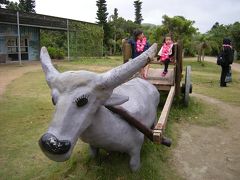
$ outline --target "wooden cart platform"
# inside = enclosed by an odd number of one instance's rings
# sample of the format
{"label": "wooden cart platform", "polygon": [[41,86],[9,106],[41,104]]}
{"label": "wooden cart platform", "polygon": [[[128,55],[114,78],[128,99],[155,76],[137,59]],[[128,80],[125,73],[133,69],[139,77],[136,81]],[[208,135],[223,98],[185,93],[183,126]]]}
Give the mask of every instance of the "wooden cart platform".
{"label": "wooden cart platform", "polygon": [[[161,75],[163,71],[163,65],[161,68],[161,62],[157,61],[157,58],[154,58],[149,64],[158,64],[160,68],[154,68],[150,67],[148,71],[146,80],[152,84],[156,86],[159,91],[169,91],[168,96],[165,103],[162,111],[158,121],[156,125],[153,129],[150,129],[141,124],[139,125],[138,121],[132,117],[133,122],[128,122],[133,125],[137,128],[137,129],[143,133],[151,140],[156,143],[165,145],[170,147],[171,143],[171,140],[163,136],[172,103],[175,96],[180,96],[181,93],[183,93],[184,104],[188,107],[189,95],[192,91],[192,87],[190,79],[191,66],[186,66],[185,81],[181,85],[181,80],[183,76],[182,71],[182,46],[181,42],[179,42],[174,44],[174,61],[170,63],[170,66],[167,73],[163,78]],[[128,41],[123,41],[123,52],[124,64],[131,56],[131,46],[126,42]]]}
{"label": "wooden cart platform", "polygon": [[169,87],[174,85],[175,77],[175,70],[173,69],[168,69],[168,73],[163,77],[161,75],[163,71],[163,69],[159,69],[149,68],[147,75],[147,76],[146,80],[150,82],[152,84],[156,86],[158,90],[167,90],[169,91],[171,87]]}

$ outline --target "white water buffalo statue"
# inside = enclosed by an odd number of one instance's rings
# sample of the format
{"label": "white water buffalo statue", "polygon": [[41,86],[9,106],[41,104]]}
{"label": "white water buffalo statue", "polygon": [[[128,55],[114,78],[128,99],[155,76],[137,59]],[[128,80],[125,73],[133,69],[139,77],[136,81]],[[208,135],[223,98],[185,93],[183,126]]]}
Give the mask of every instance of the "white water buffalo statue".
{"label": "white water buffalo statue", "polygon": [[156,121],[157,115],[157,108],[159,101],[159,93],[155,87],[145,80],[138,78],[129,79],[143,67],[156,54],[157,46],[155,43],[146,51],[141,55],[134,59],[113,69],[101,74],[85,71],[70,71],[59,73],[52,64],[46,48],[44,46],[41,50],[41,59],[42,67],[46,77],[46,80],[51,90],[52,99],[55,106],[55,110],[52,121],[46,133],[39,139],[39,145],[46,156],[52,160],[57,161],[64,161],[70,158],[73,149],[78,139],[79,138],[90,145],[90,151],[93,156],[97,154],[99,147],[109,151],[115,151],[124,152],[130,155],[130,166],[133,171],[137,170],[140,166],[140,152],[144,139],[144,135],[128,123],[118,115],[109,110],[104,106],[119,106],[125,109],[134,117],[146,126],[150,128]]}

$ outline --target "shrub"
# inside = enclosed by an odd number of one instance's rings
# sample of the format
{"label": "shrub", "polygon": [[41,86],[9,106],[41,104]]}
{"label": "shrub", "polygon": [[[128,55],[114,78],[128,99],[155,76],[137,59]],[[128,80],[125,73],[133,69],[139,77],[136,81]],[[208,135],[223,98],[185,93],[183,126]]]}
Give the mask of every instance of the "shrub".
{"label": "shrub", "polygon": [[64,50],[52,47],[48,47],[48,51],[51,58],[54,59],[64,59],[64,54],[65,56]]}

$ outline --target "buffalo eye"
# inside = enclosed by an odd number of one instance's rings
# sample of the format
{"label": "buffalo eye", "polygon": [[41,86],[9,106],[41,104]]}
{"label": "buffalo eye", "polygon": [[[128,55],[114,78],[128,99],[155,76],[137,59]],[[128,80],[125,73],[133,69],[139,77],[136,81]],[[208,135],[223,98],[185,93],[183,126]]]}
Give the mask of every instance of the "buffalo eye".
{"label": "buffalo eye", "polygon": [[56,103],[56,102],[52,96],[52,102],[55,107]]}
{"label": "buffalo eye", "polygon": [[52,99],[53,106],[54,105],[56,105],[58,101],[59,93],[57,89],[53,89],[51,93]]}
{"label": "buffalo eye", "polygon": [[87,104],[88,102],[88,97],[84,95],[80,97],[75,100],[76,105],[79,107],[81,107]]}

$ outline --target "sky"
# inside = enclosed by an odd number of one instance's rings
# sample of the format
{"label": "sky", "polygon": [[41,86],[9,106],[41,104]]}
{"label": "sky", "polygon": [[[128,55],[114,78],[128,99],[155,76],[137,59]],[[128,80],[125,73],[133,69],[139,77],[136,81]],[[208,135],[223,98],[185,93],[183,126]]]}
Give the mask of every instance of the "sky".
{"label": "sky", "polygon": [[[212,26],[217,22],[225,25],[232,24],[237,21],[240,21],[240,0],[142,0],[142,15],[144,19],[142,23],[149,23],[157,25],[162,25],[162,16],[166,14],[171,17],[180,15],[184,17],[189,20],[195,21],[194,27],[198,28],[201,33],[204,33],[211,29]],[[36,4],[36,8],[35,9],[38,14],[42,14],[84,21],[96,23],[96,10],[97,12],[96,0],[35,0]],[[135,12],[133,4],[134,0],[107,0],[107,11],[109,15],[113,14],[115,8],[117,8],[119,16],[125,19],[134,21],[135,16],[134,13]],[[18,0],[14,0],[12,1],[18,2]]]}

